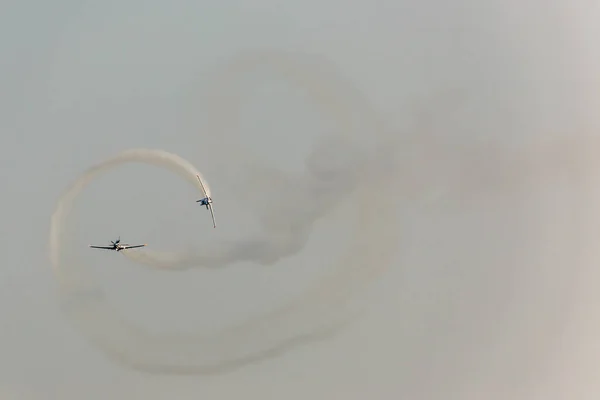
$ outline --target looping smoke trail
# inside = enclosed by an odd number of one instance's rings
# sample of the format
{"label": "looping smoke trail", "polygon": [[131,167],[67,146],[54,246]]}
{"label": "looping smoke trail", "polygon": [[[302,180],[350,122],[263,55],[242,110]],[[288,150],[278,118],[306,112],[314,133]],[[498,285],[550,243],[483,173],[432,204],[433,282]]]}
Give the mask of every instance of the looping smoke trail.
{"label": "looping smoke trail", "polygon": [[[61,241],[72,205],[77,196],[89,181],[101,172],[125,162],[143,162],[166,167],[198,185],[195,179],[196,169],[186,161],[174,155],[158,150],[130,150],[93,168],[71,186],[61,198],[52,219],[50,242],[52,263],[59,280],[66,311],[87,337],[115,360],[137,369],[152,372],[184,374],[221,372],[273,356],[299,344],[314,340],[334,328],[342,326],[348,313],[343,311],[352,295],[386,268],[395,250],[398,238],[398,227],[394,215],[396,200],[393,195],[390,174],[372,174],[382,170],[380,152],[365,152],[348,165],[333,169],[314,156],[325,147],[324,157],[336,146],[320,147],[309,159],[309,176],[280,179],[287,184],[280,197],[281,205],[271,203],[258,217],[269,232],[261,241],[252,240],[241,243],[228,243],[201,254],[177,254],[133,253],[127,255],[131,260],[161,268],[222,267],[236,261],[243,260],[266,264],[301,250],[310,234],[311,223],[322,216],[358,189],[360,195],[350,198],[358,208],[356,230],[353,241],[330,274],[310,290],[271,313],[249,319],[237,326],[228,328],[214,335],[152,335],[124,320],[106,302],[103,294],[85,274],[85,269],[61,253]],[[324,104],[336,104],[333,114],[341,127],[351,128],[344,121],[365,111],[370,119],[376,114],[362,99],[353,103],[346,87],[332,87],[331,82],[337,82],[335,75],[319,76],[321,69],[311,70],[299,60],[301,67],[293,70],[293,76],[302,78],[298,82],[313,88],[324,82],[330,83],[321,87],[319,96],[326,95]],[[246,71],[249,62],[260,64],[266,61],[277,68],[283,59],[288,66],[291,59],[274,56],[268,59],[234,60],[233,65],[245,65],[241,70],[226,71],[217,81],[233,81],[234,75]],[[284,196],[303,196],[308,193],[317,194],[321,209],[306,207],[286,209]],[[263,184],[275,177],[284,178],[283,173],[264,167],[254,167],[255,181]],[[372,120],[369,134],[377,142],[383,125],[378,120]]]}
{"label": "looping smoke trail", "polygon": [[174,154],[162,150],[142,149],[133,149],[124,152],[100,164],[90,168],[84,175],[69,187],[61,197],[51,218],[51,230],[49,243],[50,257],[53,267],[56,268],[59,264],[60,251],[59,240],[63,233],[62,228],[62,222],[66,217],[73,205],[74,200],[79,194],[97,175],[117,166],[124,163],[135,162],[140,162],[166,168],[179,175],[193,185],[201,189],[200,185],[195,176],[200,174],[207,187],[207,192],[209,189],[205,179],[195,167],[186,160]]}

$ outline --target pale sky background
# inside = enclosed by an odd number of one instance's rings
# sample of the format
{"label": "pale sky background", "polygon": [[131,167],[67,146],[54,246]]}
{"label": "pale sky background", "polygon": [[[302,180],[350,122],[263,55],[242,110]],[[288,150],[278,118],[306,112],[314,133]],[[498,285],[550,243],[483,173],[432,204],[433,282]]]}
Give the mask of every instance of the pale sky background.
{"label": "pale sky background", "polygon": [[[600,328],[596,240],[599,236],[594,149],[599,101],[598,4],[584,1],[389,1],[353,2],[331,0],[286,3],[263,0],[214,4],[177,0],[170,2],[128,0],[78,4],[61,0],[53,2],[7,2],[0,16],[0,125],[4,192],[0,316],[0,391],[1,399],[399,399],[597,399]],[[104,244],[120,235],[127,243],[147,243],[157,251],[173,251],[193,245],[200,249],[259,233],[254,200],[244,197],[252,167],[264,165],[289,173],[300,173],[312,146],[338,128],[275,74],[259,67],[245,78],[256,91],[247,93],[238,116],[228,109],[212,110],[210,87],[218,87],[217,66],[243,52],[266,50],[314,54],[327,59],[361,90],[390,125],[391,135],[403,135],[404,144],[391,150],[401,171],[386,170],[389,190],[381,194],[398,203],[388,220],[402,222],[395,260],[362,298],[360,318],[341,334],[324,341],[291,349],[282,355],[223,375],[178,377],[145,374],[113,362],[79,332],[60,309],[57,284],[48,259],[49,220],[61,192],[87,168],[131,147],[159,148],[184,156],[206,175],[211,185],[219,227],[212,230],[208,214],[195,203],[197,191],[169,172],[142,165],[127,165],[98,178],[79,199],[73,217],[72,250],[85,264],[116,309],[151,332],[212,332],[269,310],[310,287],[344,249],[361,201],[357,197],[317,224],[304,250],[294,257],[269,267],[240,263],[223,270],[149,271],[117,254],[89,251],[87,243]],[[290,197],[282,184],[255,177],[267,185],[266,209]],[[367,126],[353,136],[357,142],[372,143],[376,128]],[[310,198],[297,198],[296,208],[315,207]],[[265,343],[278,342],[278,331],[265,333]],[[415,127],[416,109],[429,115]],[[439,91],[457,95],[435,102]],[[359,189],[353,196],[379,196]],[[225,95],[240,97],[231,87]],[[332,151],[343,159],[343,148]]]}

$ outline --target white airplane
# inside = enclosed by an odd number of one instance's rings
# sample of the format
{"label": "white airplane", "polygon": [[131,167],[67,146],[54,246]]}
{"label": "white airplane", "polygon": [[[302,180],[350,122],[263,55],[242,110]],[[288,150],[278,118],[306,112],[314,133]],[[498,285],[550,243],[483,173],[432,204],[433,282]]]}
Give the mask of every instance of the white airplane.
{"label": "white airplane", "polygon": [[212,199],[207,192],[201,179],[199,175],[197,175],[197,179],[199,180],[200,184],[205,196],[204,198],[196,201],[202,205],[206,206],[206,209],[210,210],[213,222],[213,227],[216,228],[216,224],[214,214],[213,207],[212,205],[213,201]]}
{"label": "white airplane", "polygon": [[147,245],[145,244],[137,245],[121,244],[120,241],[120,237],[115,241],[111,241],[112,245],[113,246],[99,246],[89,245],[90,248],[103,249],[110,250],[114,250],[118,252],[122,250],[135,248],[144,247]]}

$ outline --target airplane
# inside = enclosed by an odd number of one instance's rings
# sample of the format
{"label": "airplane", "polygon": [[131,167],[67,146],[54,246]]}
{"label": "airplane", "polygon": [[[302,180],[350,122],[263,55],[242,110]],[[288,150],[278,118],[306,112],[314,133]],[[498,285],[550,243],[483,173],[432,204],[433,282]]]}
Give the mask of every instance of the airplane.
{"label": "airplane", "polygon": [[148,244],[137,245],[120,244],[120,235],[119,238],[115,241],[111,241],[112,245],[113,246],[99,246],[89,245],[90,248],[103,249],[110,250],[114,250],[118,252],[122,250],[136,248],[143,247],[147,245]]}
{"label": "airplane", "polygon": [[200,183],[202,190],[204,193],[205,197],[202,199],[195,201],[201,204],[202,205],[206,206],[206,209],[210,210],[213,222],[213,227],[216,228],[216,224],[214,214],[213,207],[212,205],[213,201],[211,197],[209,196],[199,175],[196,175],[198,180]]}

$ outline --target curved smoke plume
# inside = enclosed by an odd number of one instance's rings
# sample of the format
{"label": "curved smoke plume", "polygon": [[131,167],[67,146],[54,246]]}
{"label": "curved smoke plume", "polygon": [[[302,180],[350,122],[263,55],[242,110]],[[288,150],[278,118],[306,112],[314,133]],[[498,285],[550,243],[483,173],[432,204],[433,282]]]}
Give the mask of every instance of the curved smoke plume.
{"label": "curved smoke plume", "polygon": [[[52,218],[50,241],[51,260],[60,282],[66,310],[85,335],[116,360],[141,370],[168,373],[204,373],[219,372],[272,356],[294,346],[330,333],[347,321],[345,307],[352,295],[387,267],[398,240],[398,226],[395,216],[393,157],[388,143],[397,139],[385,135],[384,125],[356,90],[351,90],[334,75],[322,77],[324,71],[319,64],[292,69],[289,57],[274,56],[267,59],[244,58],[233,61],[234,68],[225,71],[216,82],[235,81],[236,75],[245,72],[251,65],[267,62],[297,82],[310,88],[312,97],[329,111],[340,126],[340,133],[320,144],[307,162],[307,173],[303,176],[286,176],[282,172],[260,165],[251,167],[249,186],[277,185],[275,200],[267,208],[259,210],[259,220],[265,229],[265,236],[237,242],[226,242],[200,253],[123,252],[130,260],[157,268],[172,269],[224,267],[236,261],[249,261],[261,264],[273,264],[282,258],[298,252],[304,247],[314,222],[349,197],[359,207],[353,241],[329,274],[312,289],[271,313],[251,319],[213,335],[186,335],[154,336],[124,320],[108,305],[102,292],[96,288],[80,263],[62,252],[61,239],[68,225],[69,213],[77,197],[89,182],[99,174],[126,162],[142,162],[167,168],[197,186],[196,170],[190,163],[176,155],[160,150],[136,149],[124,152],[88,170],[61,197]],[[370,149],[362,148],[351,138],[358,130],[349,121],[363,113],[373,145]],[[309,194],[319,203],[319,207],[289,208],[290,201]],[[338,156],[341,148],[345,150],[343,159],[351,161],[332,166],[328,161]],[[322,74],[316,82],[317,73]]]}

